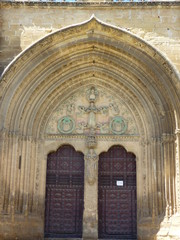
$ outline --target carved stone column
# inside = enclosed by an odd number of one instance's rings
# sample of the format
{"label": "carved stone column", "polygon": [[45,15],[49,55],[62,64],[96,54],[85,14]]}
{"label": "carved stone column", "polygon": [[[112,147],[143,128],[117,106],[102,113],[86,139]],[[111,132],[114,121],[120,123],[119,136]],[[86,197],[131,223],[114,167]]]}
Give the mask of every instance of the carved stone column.
{"label": "carved stone column", "polygon": [[96,145],[96,140],[95,136],[90,134],[87,138],[87,142],[88,150],[86,155],[85,156],[85,173],[84,194],[84,206],[83,225],[83,239],[98,239],[98,158],[99,158],[94,149]]}
{"label": "carved stone column", "polygon": [[4,176],[1,178],[0,185],[1,183],[0,192],[0,212],[3,212],[3,208],[4,194],[4,187],[5,183],[4,170],[5,162],[4,164],[5,160],[4,162],[5,156],[5,149],[6,145],[7,133],[5,129],[2,129],[0,132],[0,176]]}
{"label": "carved stone column", "polygon": [[165,192],[166,208],[166,212],[165,216],[167,220],[168,219],[172,216],[172,214],[176,212],[176,208],[175,189],[174,185],[175,173],[175,169],[174,162],[175,164],[174,153],[174,135],[168,134],[163,134],[162,141],[163,139],[163,145],[164,159],[164,163],[165,181]]}
{"label": "carved stone column", "polygon": [[180,213],[180,129],[176,130],[176,161],[175,165],[176,163],[175,169],[176,167],[176,194],[177,208],[177,212]]}

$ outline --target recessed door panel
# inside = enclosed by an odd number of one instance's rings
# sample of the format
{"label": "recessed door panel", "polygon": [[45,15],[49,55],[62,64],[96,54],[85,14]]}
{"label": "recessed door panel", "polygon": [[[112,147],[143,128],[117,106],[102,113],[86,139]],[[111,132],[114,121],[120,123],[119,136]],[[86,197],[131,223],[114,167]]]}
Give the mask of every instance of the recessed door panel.
{"label": "recessed door panel", "polygon": [[136,166],[135,155],[126,151],[123,147],[119,146],[113,146],[107,153],[103,153],[100,155],[99,162],[98,187],[98,208],[99,226],[98,224],[99,232],[99,239],[137,239],[136,214]]}
{"label": "recessed door panel", "polygon": [[70,145],[65,145],[60,147],[57,152],[50,153],[48,156],[47,165],[46,193],[45,223],[45,237],[60,238],[73,238],[82,237],[82,225],[83,209],[84,187],[84,165],[83,154],[75,151]]}

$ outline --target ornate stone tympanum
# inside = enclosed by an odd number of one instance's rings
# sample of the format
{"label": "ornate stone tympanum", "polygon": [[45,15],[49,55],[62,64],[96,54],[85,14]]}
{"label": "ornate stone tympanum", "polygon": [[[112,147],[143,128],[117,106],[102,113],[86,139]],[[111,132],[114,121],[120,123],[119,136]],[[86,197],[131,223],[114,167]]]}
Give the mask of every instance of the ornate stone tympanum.
{"label": "ornate stone tympanum", "polygon": [[111,94],[111,92],[101,87],[90,86],[86,87],[82,87],[79,91],[75,93],[65,100],[60,103],[55,109],[50,118],[47,125],[46,132],[48,134],[73,134],[77,135],[84,134],[89,136],[92,135],[125,135],[130,136],[138,134],[137,125],[135,119],[135,117],[128,106],[125,102],[121,97]]}

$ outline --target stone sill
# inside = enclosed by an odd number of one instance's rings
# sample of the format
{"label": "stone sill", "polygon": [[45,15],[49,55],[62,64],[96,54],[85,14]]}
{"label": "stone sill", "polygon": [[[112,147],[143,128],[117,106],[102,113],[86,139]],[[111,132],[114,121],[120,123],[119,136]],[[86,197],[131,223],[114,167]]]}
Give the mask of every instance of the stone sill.
{"label": "stone sill", "polygon": [[1,0],[0,5],[0,6],[4,7],[8,6],[19,7],[23,6],[38,7],[125,7],[129,8],[143,7],[154,7],[152,6],[159,7],[165,7],[176,6],[180,6],[180,0],[170,1],[162,1],[142,2],[114,2],[110,1],[106,2],[97,1],[89,2],[84,1],[70,2],[44,2],[30,1],[24,0],[26,1],[15,1]]}

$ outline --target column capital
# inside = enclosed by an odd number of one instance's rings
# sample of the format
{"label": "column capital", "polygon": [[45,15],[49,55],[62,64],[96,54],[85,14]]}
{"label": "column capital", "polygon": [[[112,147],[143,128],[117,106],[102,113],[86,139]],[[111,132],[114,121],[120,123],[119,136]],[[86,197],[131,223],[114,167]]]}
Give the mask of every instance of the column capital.
{"label": "column capital", "polygon": [[175,132],[176,136],[180,136],[180,129],[176,129]]}
{"label": "column capital", "polygon": [[163,133],[161,139],[162,139],[162,143],[168,143],[176,141],[175,140],[175,135],[173,134]]}

